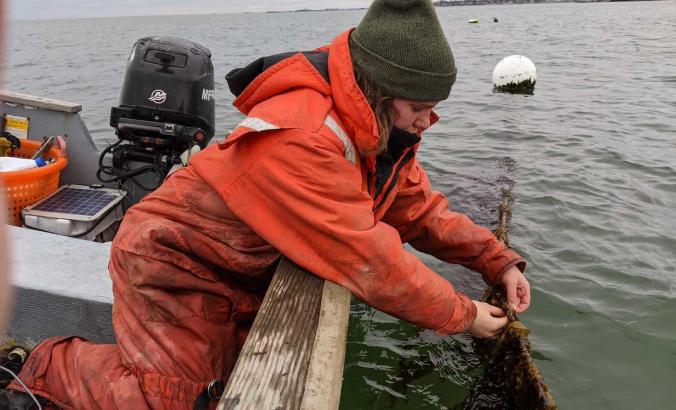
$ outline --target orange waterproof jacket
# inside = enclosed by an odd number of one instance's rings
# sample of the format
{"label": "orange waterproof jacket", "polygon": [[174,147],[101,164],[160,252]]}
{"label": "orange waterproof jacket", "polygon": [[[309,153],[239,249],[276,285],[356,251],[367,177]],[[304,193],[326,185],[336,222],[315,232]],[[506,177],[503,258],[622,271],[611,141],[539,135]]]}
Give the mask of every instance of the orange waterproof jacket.
{"label": "orange waterproof jacket", "polygon": [[427,176],[411,151],[402,155],[381,192],[374,198],[375,159],[358,155],[373,149],[378,139],[378,127],[372,111],[355,81],[348,45],[349,30],[318,52],[328,53],[328,78],[324,77],[306,55],[298,54],[282,60],[255,77],[233,103],[246,117],[226,141],[199,154],[186,172],[195,174],[218,193],[225,207],[266,242],[297,264],[323,278],[344,286],[360,299],[384,312],[443,334],[462,332],[470,325],[476,314],[476,308],[467,296],[455,291],[450,283],[426,266],[401,244],[407,242],[417,249],[451,263],[461,264],[481,273],[488,284],[494,284],[510,266],[526,267],[523,259],[496,240],[489,230],[475,225],[464,215],[449,211],[445,196],[431,190]]}

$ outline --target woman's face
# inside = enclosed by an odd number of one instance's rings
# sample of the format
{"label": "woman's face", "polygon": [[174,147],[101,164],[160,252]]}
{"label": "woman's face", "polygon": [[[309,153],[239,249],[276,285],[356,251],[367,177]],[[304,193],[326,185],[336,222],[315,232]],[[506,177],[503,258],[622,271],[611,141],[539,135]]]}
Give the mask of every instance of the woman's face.
{"label": "woman's face", "polygon": [[395,111],[395,119],[394,126],[402,130],[412,133],[424,130],[430,126],[430,118],[432,110],[437,104],[439,102],[422,102],[400,99],[393,99],[392,104]]}

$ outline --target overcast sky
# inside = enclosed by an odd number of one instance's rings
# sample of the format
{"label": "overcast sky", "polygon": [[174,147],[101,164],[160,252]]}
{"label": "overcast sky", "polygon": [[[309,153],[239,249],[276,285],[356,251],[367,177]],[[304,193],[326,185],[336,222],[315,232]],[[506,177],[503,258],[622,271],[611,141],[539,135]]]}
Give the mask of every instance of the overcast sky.
{"label": "overcast sky", "polygon": [[198,1],[176,0],[7,0],[9,19],[14,20],[48,19],[145,15],[229,13],[292,10],[302,9],[345,8],[366,7],[370,4],[370,0],[254,0],[245,1],[225,0],[202,0]]}

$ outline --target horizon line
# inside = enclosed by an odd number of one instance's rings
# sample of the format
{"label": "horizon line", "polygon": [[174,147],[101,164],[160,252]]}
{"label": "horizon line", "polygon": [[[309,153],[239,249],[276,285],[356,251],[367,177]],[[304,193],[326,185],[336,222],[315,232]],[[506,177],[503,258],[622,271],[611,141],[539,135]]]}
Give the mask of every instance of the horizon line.
{"label": "horizon line", "polygon": [[256,14],[287,13],[304,12],[337,11],[366,10],[366,7],[349,7],[347,8],[333,8],[311,9],[270,10],[260,11],[221,12],[203,13],[182,13],[178,14],[174,13],[144,14],[140,14],[101,16],[73,17],[49,18],[19,19],[8,19],[8,22],[13,23],[27,22],[46,21],[80,20],[91,19],[111,19],[131,17],[154,17],[177,16],[200,16],[223,15]]}

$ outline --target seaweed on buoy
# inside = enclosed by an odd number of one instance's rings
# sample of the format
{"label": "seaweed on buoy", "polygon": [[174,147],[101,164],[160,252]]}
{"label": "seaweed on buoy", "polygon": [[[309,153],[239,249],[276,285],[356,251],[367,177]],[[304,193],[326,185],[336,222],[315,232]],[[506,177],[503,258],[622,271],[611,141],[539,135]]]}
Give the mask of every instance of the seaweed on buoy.
{"label": "seaweed on buoy", "polygon": [[537,75],[535,66],[531,60],[524,56],[518,55],[512,55],[503,59],[497,64],[492,73],[493,89],[494,92],[502,92],[516,94],[525,94],[532,95],[537,79]]}

